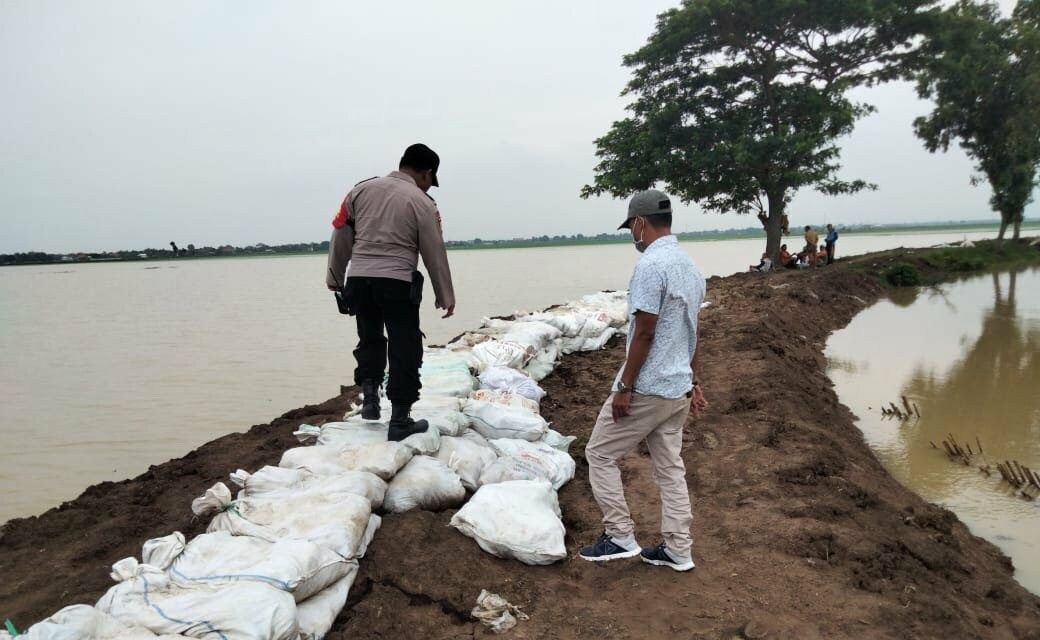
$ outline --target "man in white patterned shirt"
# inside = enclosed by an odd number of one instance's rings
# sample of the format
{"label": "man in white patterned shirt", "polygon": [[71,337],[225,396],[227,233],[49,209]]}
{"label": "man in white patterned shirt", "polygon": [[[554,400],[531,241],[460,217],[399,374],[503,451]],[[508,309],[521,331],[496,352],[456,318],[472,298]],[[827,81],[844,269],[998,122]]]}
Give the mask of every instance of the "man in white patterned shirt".
{"label": "man in white patterned shirt", "polygon": [[[697,327],[699,309],[706,292],[705,278],[671,233],[672,208],[666,194],[652,189],[635,195],[629,203],[627,220],[620,227],[630,229],[636,249],[643,253],[633,272],[629,292],[629,326],[626,359],[615,380],[613,392],[601,410],[586,450],[592,492],[604,515],[605,533],[592,545],[580,549],[581,558],[592,561],[606,561],[639,555],[644,562],[681,571],[693,569],[691,533],[692,513],[681,452],[683,430],[688,414],[708,407],[699,378]],[[634,536],[635,527],[626,502],[617,461],[638,446],[643,439],[647,442],[662,500],[662,544],[641,549]]]}

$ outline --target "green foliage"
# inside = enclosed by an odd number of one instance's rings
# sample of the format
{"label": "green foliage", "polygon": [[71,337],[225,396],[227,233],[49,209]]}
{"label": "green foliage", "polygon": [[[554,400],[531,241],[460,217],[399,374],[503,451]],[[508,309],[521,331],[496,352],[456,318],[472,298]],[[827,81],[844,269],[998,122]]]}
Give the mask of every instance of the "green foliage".
{"label": "green foliage", "polygon": [[921,282],[920,276],[916,268],[911,265],[903,263],[899,263],[892,266],[886,270],[884,275],[887,282],[892,285],[898,287],[903,287],[918,286]]}
{"label": "green foliage", "polygon": [[873,109],[868,105],[852,103],[845,95],[850,88],[889,79],[896,75],[923,11],[935,3],[929,0],[684,0],[683,4],[660,15],[655,32],[644,47],[623,59],[634,75],[624,93],[635,97],[628,109],[633,115],[614,124],[609,132],[597,140],[599,162],[593,184],[583,187],[582,197],[605,194],[621,197],[663,182],[670,193],[687,202],[695,201],[707,210],[768,213],[769,250],[779,247],[779,224],[784,208],[799,188],[811,186],[827,194],[852,193],[873,186],[861,180],[840,179],[838,138],[851,132],[856,120]]}
{"label": "green foliage", "polygon": [[992,187],[991,207],[1001,215],[1001,239],[1007,224],[1014,223],[1017,238],[1024,211],[1037,185],[1037,168],[1040,163],[1040,0],[1020,0],[1011,18],[1002,18],[997,3],[961,0],[944,11],[935,13],[917,63],[916,77],[919,96],[934,100],[935,106],[929,115],[915,119],[914,130],[930,151],[946,151],[955,139],[976,163],[976,167]]}

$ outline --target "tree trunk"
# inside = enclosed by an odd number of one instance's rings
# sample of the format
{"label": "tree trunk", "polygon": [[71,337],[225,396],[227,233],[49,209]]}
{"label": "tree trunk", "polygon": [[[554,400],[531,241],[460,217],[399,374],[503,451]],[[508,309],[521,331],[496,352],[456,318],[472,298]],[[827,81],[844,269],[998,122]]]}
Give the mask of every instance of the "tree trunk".
{"label": "tree trunk", "polygon": [[1020,235],[1021,225],[1024,217],[1024,213],[1021,209],[1014,215],[1013,230],[1013,240],[1020,240]]}
{"label": "tree trunk", "polygon": [[1001,217],[1000,226],[997,238],[998,246],[1002,246],[1005,238],[1005,234],[1008,226],[1009,221],[1009,217],[1005,213],[1001,212]]}
{"label": "tree trunk", "polygon": [[782,232],[781,227],[785,204],[783,195],[767,194],[768,218],[765,226],[767,235],[766,253],[773,262],[774,266],[779,267],[778,259],[780,246],[782,243]]}

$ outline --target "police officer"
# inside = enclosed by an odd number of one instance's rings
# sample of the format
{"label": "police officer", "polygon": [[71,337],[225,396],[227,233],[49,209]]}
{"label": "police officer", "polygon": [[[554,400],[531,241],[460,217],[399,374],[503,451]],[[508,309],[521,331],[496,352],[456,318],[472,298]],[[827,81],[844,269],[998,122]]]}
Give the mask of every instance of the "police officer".
{"label": "police officer", "polygon": [[427,421],[410,418],[411,407],[419,397],[423,344],[419,323],[422,277],[416,270],[420,253],[432,282],[436,308],[446,311],[444,318],[452,316],[455,308],[454,292],[442,234],[440,214],[433,199],[427,193],[431,186],[438,186],[439,156],[424,144],[413,144],[406,149],[397,170],[384,177],[372,178],[357,184],[346,196],[334,221],[328,259],[327,285],[330,290],[342,292],[350,312],[356,315],[359,343],[353,353],[357,362],[355,381],[363,390],[362,418],[380,420],[379,393],[389,355],[389,377],[387,395],[393,406],[387,439],[398,441],[428,428]]}

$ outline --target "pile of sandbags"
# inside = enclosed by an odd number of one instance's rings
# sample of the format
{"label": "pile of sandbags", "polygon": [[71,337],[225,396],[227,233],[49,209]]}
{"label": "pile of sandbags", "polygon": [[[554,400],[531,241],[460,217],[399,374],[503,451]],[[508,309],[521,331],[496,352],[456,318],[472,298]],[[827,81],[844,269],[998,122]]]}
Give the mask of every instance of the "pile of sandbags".
{"label": "pile of sandbags", "polygon": [[[421,398],[412,408],[414,417],[429,421],[431,429],[398,442],[387,441],[388,423],[364,420],[356,406],[339,421],[318,426],[302,425],[293,433],[302,445],[285,451],[277,466],[265,466],[253,472],[240,469],[230,474],[237,496],[223,482],[214,485],[190,505],[197,516],[210,518],[206,532],[189,541],[179,532],[144,542],[140,561],[128,557],[113,565],[111,576],[118,582],[93,606],[68,607],[24,633],[29,640],[104,639],[142,640],[165,636],[251,640],[317,640],[325,636],[344,607],[362,559],[382,523],[379,513],[459,508],[450,524],[491,554],[531,564],[550,564],[567,556],[557,490],[575,476],[575,462],[566,450],[575,438],[555,431],[541,415],[539,404],[546,393],[537,383],[554,370],[562,353],[601,348],[627,320],[624,294],[601,293],[540,313],[490,320],[443,348],[426,349],[420,373]],[[381,415],[389,417],[392,405],[382,396]]]}

